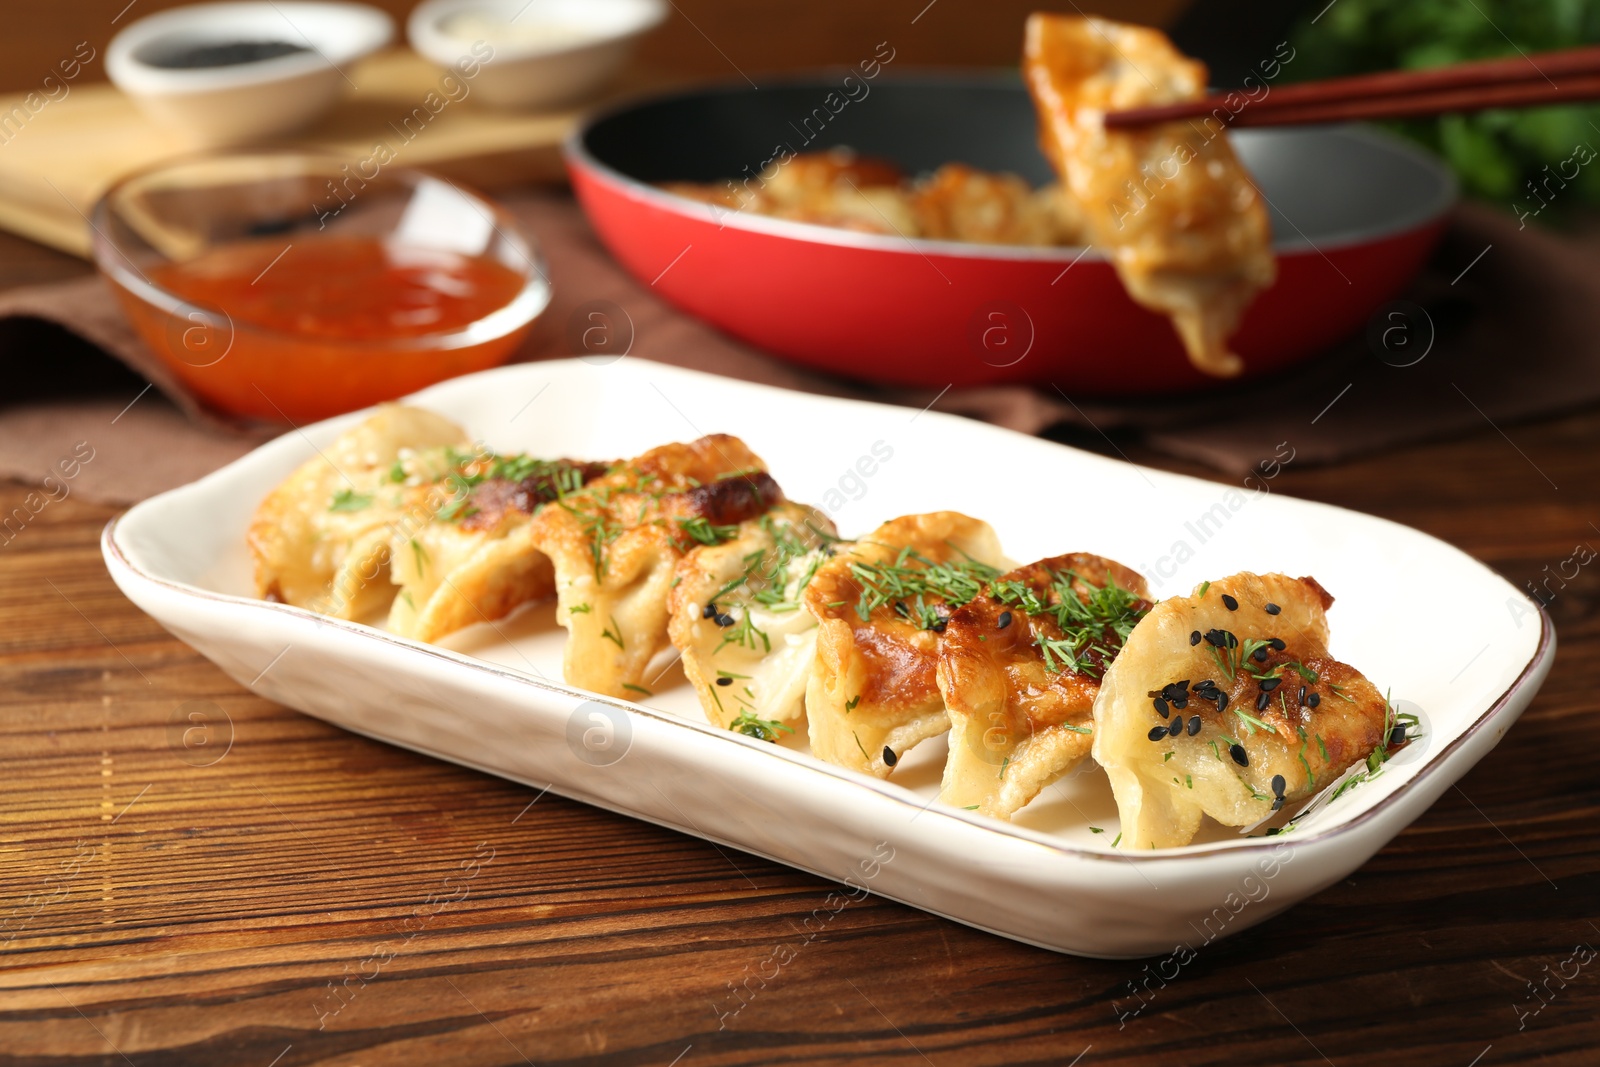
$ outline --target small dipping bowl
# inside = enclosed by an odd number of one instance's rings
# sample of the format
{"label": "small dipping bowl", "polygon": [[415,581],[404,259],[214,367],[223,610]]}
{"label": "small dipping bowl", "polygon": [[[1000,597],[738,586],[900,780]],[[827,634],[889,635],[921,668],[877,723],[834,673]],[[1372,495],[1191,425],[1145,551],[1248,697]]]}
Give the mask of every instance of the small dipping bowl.
{"label": "small dipping bowl", "polygon": [[231,147],[293,133],[317,120],[350,86],[348,71],[354,63],[390,42],[394,24],[386,13],[363,3],[273,1],[190,4],[154,14],[128,24],[110,43],[106,57],[107,76],[146,114],[195,148]]}
{"label": "small dipping bowl", "polygon": [[516,351],[552,298],[548,276],[536,246],[495,204],[424,172],[394,167],[364,178],[346,162],[304,153],[256,153],[179,160],[130,176],[111,188],[92,211],[94,256],[140,336],[175,378],[210,407],[236,419],[280,424],[312,421],[402,396],[439,381],[502,364]]}
{"label": "small dipping bowl", "polygon": [[475,90],[486,105],[508,109],[540,109],[575,103],[598,92],[618,74],[633,52],[636,42],[663,21],[669,9],[666,0],[424,0],[411,14],[406,25],[410,43],[419,53],[443,67],[476,71]]}

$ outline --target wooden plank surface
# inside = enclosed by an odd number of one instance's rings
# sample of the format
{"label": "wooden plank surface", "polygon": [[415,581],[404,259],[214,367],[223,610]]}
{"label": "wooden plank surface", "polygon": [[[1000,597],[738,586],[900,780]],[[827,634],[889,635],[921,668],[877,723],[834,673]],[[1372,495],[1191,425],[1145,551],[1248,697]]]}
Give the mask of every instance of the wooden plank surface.
{"label": "wooden plank surface", "polygon": [[[831,888],[813,876],[353,736],[249,695],[131,606],[106,577],[96,540],[111,511],[70,498],[47,506],[0,554],[0,1065],[606,1064],[928,1063],[1433,1065],[1594,1064],[1600,1032],[1600,963],[1572,963],[1578,945],[1600,946],[1600,790],[1587,753],[1600,706],[1600,575],[1589,566],[1551,602],[1561,645],[1549,683],[1491,758],[1357,873],[1265,925],[1206,947],[1180,972],[1052,955],[872,897],[850,904],[811,938],[802,926]],[[1453,541],[1519,584],[1599,541],[1600,414],[1586,414],[1339,466],[1285,469],[1274,489],[1386,515]],[[761,963],[781,944],[796,950],[776,975]],[[3,486],[0,512],[16,506],[26,489]],[[1133,449],[1134,458],[1187,469]]]}
{"label": "wooden plank surface", "polygon": [[[439,89],[442,71],[407,49],[394,49],[371,57],[352,69],[346,93],[330,113],[310,129],[260,147],[292,146],[355,163],[373,158],[378,144],[386,145],[395,163],[426,168],[490,189],[518,183],[561,180],[560,143],[579,118],[580,108],[525,113],[492,109],[473,100],[471,80],[460,82],[448,96]],[[0,130],[0,227],[83,257],[90,253],[88,215],[103,192],[123,176],[196,151],[180,135],[146,118],[129,98],[108,84],[87,84],[72,90],[56,102],[33,95],[38,111],[24,123]],[[641,88],[638,73],[623,78],[589,107]],[[29,93],[0,97],[0,116],[15,114]],[[431,93],[432,107],[422,106]]]}

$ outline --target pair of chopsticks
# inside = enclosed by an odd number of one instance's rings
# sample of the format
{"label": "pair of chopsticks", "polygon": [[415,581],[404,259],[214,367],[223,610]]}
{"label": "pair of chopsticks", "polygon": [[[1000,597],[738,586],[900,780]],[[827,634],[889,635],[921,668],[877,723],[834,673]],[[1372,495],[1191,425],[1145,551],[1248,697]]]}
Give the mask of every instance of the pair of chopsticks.
{"label": "pair of chopsticks", "polygon": [[[1243,96],[1243,90],[1172,104],[1110,112],[1104,117],[1107,129],[1125,129],[1184,119],[1212,118],[1233,126],[1270,126],[1418,117],[1495,108],[1531,107],[1578,101],[1600,100],[1600,46],[1588,46],[1533,55],[1464,63],[1425,70],[1384,72],[1288,85],[1271,89],[1257,100]],[[1224,103],[1231,97],[1235,111]]]}

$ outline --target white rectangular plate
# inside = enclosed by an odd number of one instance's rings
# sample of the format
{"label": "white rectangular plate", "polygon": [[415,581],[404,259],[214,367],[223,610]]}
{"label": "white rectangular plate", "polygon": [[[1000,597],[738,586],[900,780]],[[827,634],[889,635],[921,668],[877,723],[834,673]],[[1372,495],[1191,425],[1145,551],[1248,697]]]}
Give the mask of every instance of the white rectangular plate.
{"label": "white rectangular plate", "polygon": [[108,526],[102,544],[112,577],[135,603],[254,692],[347,729],[787,863],[994,932],[1060,951],[1107,957],[1146,956],[1236,932],[1271,916],[1356,869],[1489,751],[1524,708],[1549,669],[1555,638],[1548,618],[1504,580],[1450,545],[1388,521],[1274,494],[1266,476],[1235,487],[1149,470],[949,415],[806,395],[626,359],[603,367],[576,360],[518,365],[440,384],[410,399],[456,420],[493,449],[608,459],[716,431],[740,435],[764,458],[790,498],[823,506],[851,536],[899,514],[951,508],[991,521],[1011,558],[1025,561],[1071,551],[1099,552],[1143,571],[1158,597],[1188,592],[1197,582],[1246,570],[1314,576],[1334,594],[1332,650],[1422,717],[1422,739],[1397,753],[1380,775],[1309,815],[1286,837],[1248,837],[1214,826],[1188,847],[1130,856],[1116,847],[1117,815],[1103,774],[1090,766],[1052,787],[1009,824],[935,803],[944,744],[920,745],[886,782],[820,763],[798,742],[775,746],[709,726],[677,667],[668,664],[643,705],[585,694],[560,682],[562,635],[545,605],[429,646],[254,598],[244,534],[255,507],[273,486],[366,413],[355,413],[287,434],[202,480],[144,502]]}

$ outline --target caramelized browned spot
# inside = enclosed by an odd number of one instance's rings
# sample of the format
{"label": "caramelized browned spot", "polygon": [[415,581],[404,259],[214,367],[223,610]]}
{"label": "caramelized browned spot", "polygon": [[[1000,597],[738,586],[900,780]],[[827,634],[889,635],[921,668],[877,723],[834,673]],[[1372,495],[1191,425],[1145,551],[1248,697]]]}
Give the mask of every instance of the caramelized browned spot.
{"label": "caramelized browned spot", "polygon": [[714,524],[731,525],[757,517],[785,499],[782,490],[767,471],[752,471],[689,488],[684,494],[684,506],[690,515],[702,517]]}
{"label": "caramelized browned spot", "polygon": [[553,466],[545,471],[521,480],[489,479],[473,487],[468,500],[469,507],[461,523],[463,529],[474,530],[493,529],[510,513],[532,514],[541,506],[554,500],[560,495],[562,484],[559,479],[567,470],[579,471],[579,484],[587,484],[608,471],[611,465],[607,463],[564,460],[553,461]]}

